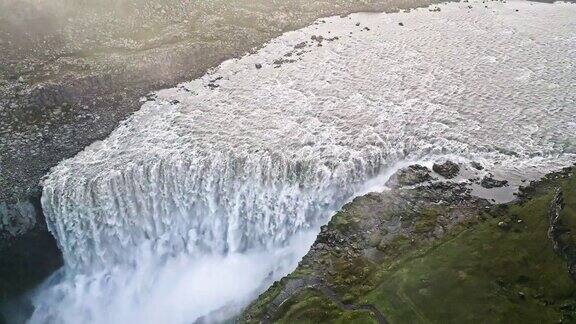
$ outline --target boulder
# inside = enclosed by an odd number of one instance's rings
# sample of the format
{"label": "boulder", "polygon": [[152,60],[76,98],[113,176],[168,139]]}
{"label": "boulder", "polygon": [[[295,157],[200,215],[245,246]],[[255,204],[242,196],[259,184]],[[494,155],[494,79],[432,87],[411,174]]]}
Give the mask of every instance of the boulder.
{"label": "boulder", "polygon": [[441,164],[440,164],[435,163],[432,167],[433,171],[447,179],[451,179],[457,176],[460,170],[460,169],[459,165],[449,160]]}
{"label": "boulder", "polygon": [[386,186],[393,188],[406,186],[410,186],[422,183],[433,179],[430,173],[431,173],[429,169],[423,166],[415,164],[407,167],[398,171],[386,182]]}
{"label": "boulder", "polygon": [[488,189],[495,188],[503,187],[508,185],[508,181],[506,180],[497,180],[491,177],[487,176],[485,176],[482,180],[480,185],[484,188]]}
{"label": "boulder", "polygon": [[483,170],[484,168],[479,162],[473,161],[470,164],[474,169],[479,170]]}

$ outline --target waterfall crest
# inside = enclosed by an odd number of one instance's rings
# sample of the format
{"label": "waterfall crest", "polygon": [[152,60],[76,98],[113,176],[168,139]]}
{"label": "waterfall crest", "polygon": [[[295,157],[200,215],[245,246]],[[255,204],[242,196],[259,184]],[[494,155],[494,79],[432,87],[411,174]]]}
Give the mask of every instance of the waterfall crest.
{"label": "waterfall crest", "polygon": [[358,160],[350,162],[351,168],[340,167],[332,170],[313,162],[290,161],[286,158],[254,155],[237,157],[220,153],[202,156],[191,152],[186,155],[175,154],[167,157],[155,157],[144,163],[131,163],[118,170],[107,169],[92,178],[67,176],[72,170],[64,166],[51,175],[55,181],[46,186],[42,200],[51,230],[59,238],[68,266],[75,267],[88,266],[92,269],[125,262],[132,247],[138,246],[149,240],[173,253],[185,252],[195,255],[208,253],[225,254],[281,245],[296,232],[318,224],[323,213],[334,209],[355,191],[352,183],[360,183],[377,172],[377,165]]}

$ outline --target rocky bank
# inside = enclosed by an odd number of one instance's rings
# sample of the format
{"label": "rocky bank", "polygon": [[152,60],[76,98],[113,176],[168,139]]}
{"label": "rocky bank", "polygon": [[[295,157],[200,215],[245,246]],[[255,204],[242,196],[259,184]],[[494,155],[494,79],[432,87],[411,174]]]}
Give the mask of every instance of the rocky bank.
{"label": "rocky bank", "polygon": [[[299,322],[362,323],[501,323],[518,322],[529,323],[572,322],[576,320],[576,285],[574,281],[576,200],[576,175],[572,166],[521,187],[514,202],[503,204],[494,204],[485,199],[474,197],[465,182],[428,181],[414,187],[411,181],[384,192],[367,194],[344,206],[321,231],[308,254],[304,257],[295,271],[275,284],[259,297],[243,314],[242,322],[268,322],[291,323]],[[412,166],[400,171],[400,175],[425,173],[422,166]]]}

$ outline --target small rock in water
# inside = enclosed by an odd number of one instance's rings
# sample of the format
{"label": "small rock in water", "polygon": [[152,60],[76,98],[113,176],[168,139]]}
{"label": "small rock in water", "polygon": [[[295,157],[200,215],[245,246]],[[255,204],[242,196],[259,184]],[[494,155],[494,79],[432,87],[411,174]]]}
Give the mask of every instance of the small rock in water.
{"label": "small rock in water", "polygon": [[497,180],[491,177],[485,176],[481,182],[481,186],[486,189],[497,188],[503,187],[508,185],[508,181],[506,180]]}
{"label": "small rock in water", "polygon": [[146,101],[155,101],[157,97],[157,95],[153,93],[146,95]]}
{"label": "small rock in water", "polygon": [[392,188],[406,186],[410,186],[422,183],[422,182],[429,181],[433,179],[428,168],[416,164],[400,170],[395,173],[386,183],[387,186]]}
{"label": "small rock in water", "polygon": [[483,170],[484,168],[479,162],[473,161],[469,164],[473,167],[473,168],[479,170]]}
{"label": "small rock in water", "polygon": [[434,172],[435,172],[447,179],[451,179],[457,176],[460,170],[460,169],[459,165],[449,160],[441,164],[437,164],[435,163],[432,168]]}
{"label": "small rock in water", "polygon": [[[297,44],[293,47],[296,49],[301,49],[306,47],[307,43],[305,42],[301,42]],[[316,37],[312,36],[312,40],[313,39]]]}

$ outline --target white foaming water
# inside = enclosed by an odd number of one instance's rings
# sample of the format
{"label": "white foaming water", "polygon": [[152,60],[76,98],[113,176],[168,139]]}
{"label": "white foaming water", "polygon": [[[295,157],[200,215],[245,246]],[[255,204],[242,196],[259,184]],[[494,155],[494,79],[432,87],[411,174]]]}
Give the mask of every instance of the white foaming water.
{"label": "white foaming water", "polygon": [[[97,323],[190,323],[205,315],[216,321],[234,313],[269,284],[291,270],[310,245],[321,224],[348,199],[373,185],[390,167],[407,160],[428,159],[448,155],[477,160],[512,173],[541,173],[573,162],[576,156],[576,6],[563,3],[549,4],[510,2],[481,4],[446,4],[439,13],[423,9],[398,14],[358,14],[345,18],[335,17],[275,39],[255,54],[226,62],[203,78],[158,93],[157,101],[148,102],[104,141],[95,143],[73,158],[58,164],[45,179],[42,201],[48,224],[62,248],[66,265],[60,275],[44,285],[33,299],[36,309],[30,322]],[[273,63],[279,59],[295,61],[279,65]],[[320,47],[317,40],[317,34],[324,37]]]}

